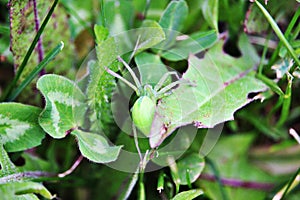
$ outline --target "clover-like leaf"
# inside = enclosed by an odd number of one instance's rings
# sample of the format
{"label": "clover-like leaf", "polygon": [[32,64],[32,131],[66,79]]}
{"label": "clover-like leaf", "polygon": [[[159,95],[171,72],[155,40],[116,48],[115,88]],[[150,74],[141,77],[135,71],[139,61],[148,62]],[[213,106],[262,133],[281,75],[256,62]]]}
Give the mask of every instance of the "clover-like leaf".
{"label": "clover-like leaf", "polygon": [[266,90],[266,86],[261,82],[255,78],[255,74],[254,70],[258,60],[255,50],[248,41],[245,35],[242,35],[239,44],[242,56],[238,58],[236,58],[224,53],[222,41],[215,45],[208,51],[202,60],[191,54],[189,60],[189,66],[187,70],[181,78],[187,83],[182,83],[179,87],[173,90],[171,95],[161,99],[157,108],[157,113],[154,118],[150,135],[150,143],[152,147],[156,147],[169,135],[178,127],[190,124],[194,124],[197,128],[212,127],[218,124],[233,119],[234,112],[254,100],[256,97],[249,97],[249,93],[257,93]]}
{"label": "clover-like leaf", "polygon": [[39,122],[43,129],[50,135],[55,138],[63,138],[69,130],[82,125],[84,120],[84,116],[87,108],[85,101],[85,96],[75,83],[68,79],[62,76],[54,75],[45,75],[39,79],[37,83],[37,87],[41,92],[45,98],[46,104],[44,109],[39,118]]}
{"label": "clover-like leaf", "polygon": [[12,152],[25,150],[36,146],[40,145],[43,138],[44,138],[45,134],[41,127],[40,127],[38,123],[38,119],[41,109],[33,106],[25,105],[18,103],[0,103],[0,143],[4,145],[6,150]]}
{"label": "clover-like leaf", "polygon": [[106,163],[111,162],[116,160],[122,147],[123,146],[109,146],[109,145],[105,138],[100,135],[79,130],[75,130],[71,134],[75,135],[78,141],[79,148],[83,156],[94,162],[99,163]]}

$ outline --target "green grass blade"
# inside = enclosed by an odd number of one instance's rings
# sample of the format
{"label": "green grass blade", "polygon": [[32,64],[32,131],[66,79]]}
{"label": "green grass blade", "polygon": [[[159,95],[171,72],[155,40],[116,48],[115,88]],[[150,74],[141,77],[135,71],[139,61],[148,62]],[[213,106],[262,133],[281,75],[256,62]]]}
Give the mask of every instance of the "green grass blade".
{"label": "green grass blade", "polygon": [[273,199],[284,199],[285,196],[293,189],[298,185],[300,184],[300,181],[297,179],[300,175],[300,167],[297,171],[285,186],[275,195]]}
{"label": "green grass blade", "polygon": [[[296,23],[300,15],[300,9],[298,9],[294,15],[286,30],[284,34],[285,37],[287,37],[291,34],[291,30],[292,31],[294,27],[297,23]],[[272,56],[270,60],[270,64],[269,64],[270,66],[274,64],[277,57],[279,53],[280,49],[282,45],[282,41],[280,41],[278,45],[277,46],[277,47],[272,55]],[[299,28],[300,27],[299,24],[298,25],[296,28],[295,34],[299,35],[297,33],[298,26]]]}
{"label": "green grass blade", "polygon": [[205,160],[206,162],[210,167],[215,177],[220,190],[221,194],[223,200],[229,200],[228,194],[227,194],[223,184],[221,180],[220,173],[215,164],[212,160],[206,157]]}
{"label": "green grass blade", "polygon": [[57,54],[63,49],[64,45],[64,43],[63,42],[59,42],[61,43],[55,47],[34,69],[19,86],[11,93],[7,99],[7,101],[13,101],[23,90],[39,73],[50,61],[54,59]]}
{"label": "green grass blade", "polygon": [[1,100],[3,100],[7,99],[7,96],[9,96],[11,92],[16,85],[26,65],[40,37],[43,32],[45,27],[50,19],[58,2],[58,0],[55,0],[49,11],[42,24],[28,50],[20,66],[19,67],[15,77],[4,93],[4,94]]}
{"label": "green grass blade", "polygon": [[260,74],[260,73],[255,76],[262,81],[269,87],[270,87],[271,90],[276,93],[280,96],[284,96],[284,94],[280,87],[272,80],[262,74]]}
{"label": "green grass blade", "polygon": [[[297,65],[300,66],[300,60],[299,60],[297,55],[292,47],[283,34],[277,24],[269,13],[263,6],[260,2],[256,0],[255,2],[256,4],[263,13],[264,14],[266,18],[269,22],[274,31],[279,38],[280,40],[287,49],[289,53],[290,53],[294,60]],[[291,73],[293,70],[294,69],[291,69]]]}

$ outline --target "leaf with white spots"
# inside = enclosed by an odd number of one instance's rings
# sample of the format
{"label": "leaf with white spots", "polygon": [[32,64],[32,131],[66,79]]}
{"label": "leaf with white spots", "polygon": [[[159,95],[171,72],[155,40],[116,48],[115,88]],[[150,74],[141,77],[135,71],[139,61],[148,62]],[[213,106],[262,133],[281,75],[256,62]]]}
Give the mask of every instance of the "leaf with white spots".
{"label": "leaf with white spots", "polygon": [[83,156],[94,162],[99,163],[106,163],[114,161],[117,159],[122,146],[109,146],[109,145],[105,138],[100,135],[79,130],[74,130],[71,134],[75,135],[78,141],[79,148]]}
{"label": "leaf with white spots", "polygon": [[75,83],[68,79],[62,76],[54,75],[44,75],[39,79],[37,83],[37,87],[41,92],[45,98],[46,104],[44,109],[39,118],[39,122],[43,129],[50,135],[55,138],[63,138],[69,130],[82,125],[84,121],[84,116],[87,109],[87,106],[85,102],[85,96]]}
{"label": "leaf with white spots", "polygon": [[0,142],[4,145],[6,150],[10,152],[20,151],[24,150],[40,145],[43,138],[44,138],[45,134],[41,127],[40,127],[38,123],[38,119],[41,109],[33,106],[25,105],[18,103],[0,103]]}

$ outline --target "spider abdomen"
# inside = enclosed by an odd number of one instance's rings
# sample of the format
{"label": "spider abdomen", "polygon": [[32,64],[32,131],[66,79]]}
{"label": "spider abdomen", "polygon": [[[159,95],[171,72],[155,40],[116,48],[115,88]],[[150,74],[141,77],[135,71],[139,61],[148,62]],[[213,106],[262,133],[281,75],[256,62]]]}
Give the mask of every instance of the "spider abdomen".
{"label": "spider abdomen", "polygon": [[135,125],[145,136],[149,136],[152,124],[153,119],[154,117],[156,104],[155,103],[152,99],[147,96],[140,96],[134,104],[132,108],[132,118]]}

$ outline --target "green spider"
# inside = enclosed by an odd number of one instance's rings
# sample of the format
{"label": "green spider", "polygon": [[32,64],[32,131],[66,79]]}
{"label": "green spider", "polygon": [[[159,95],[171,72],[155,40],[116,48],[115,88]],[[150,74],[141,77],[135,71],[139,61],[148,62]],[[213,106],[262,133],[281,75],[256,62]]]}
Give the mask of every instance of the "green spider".
{"label": "green spider", "polygon": [[[141,81],[138,79],[136,75],[127,63],[118,55],[118,60],[124,65],[129,72],[135,82],[135,86],[130,82],[118,74],[110,70],[109,68],[105,67],[105,69],[108,73],[122,81],[135,91],[137,96],[140,97],[136,101],[131,109],[132,115],[132,119],[134,124],[144,135],[148,137],[150,133],[155,112],[157,103],[158,100],[170,93],[167,92],[179,84],[183,82],[175,71],[165,73],[159,81],[154,87],[149,84],[141,85]],[[169,76],[172,76],[173,74],[178,80],[167,85],[163,87]]]}

